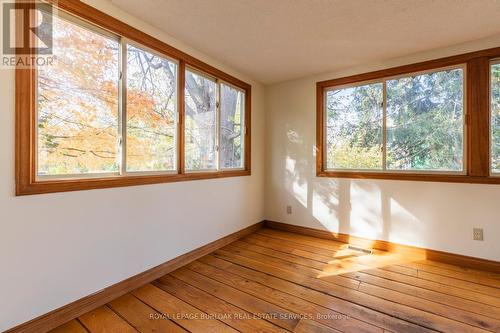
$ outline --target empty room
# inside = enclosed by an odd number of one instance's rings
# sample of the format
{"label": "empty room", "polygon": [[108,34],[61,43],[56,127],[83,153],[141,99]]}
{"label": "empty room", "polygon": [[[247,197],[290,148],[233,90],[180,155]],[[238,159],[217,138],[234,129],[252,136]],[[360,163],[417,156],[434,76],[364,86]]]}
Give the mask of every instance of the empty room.
{"label": "empty room", "polygon": [[423,333],[427,332],[500,333],[500,0],[0,0],[0,199],[0,333]]}

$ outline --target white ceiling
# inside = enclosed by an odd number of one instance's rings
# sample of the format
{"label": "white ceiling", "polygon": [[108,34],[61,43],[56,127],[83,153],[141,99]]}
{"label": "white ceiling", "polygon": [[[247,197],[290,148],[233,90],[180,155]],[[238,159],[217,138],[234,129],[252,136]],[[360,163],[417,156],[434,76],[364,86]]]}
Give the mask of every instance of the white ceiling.
{"label": "white ceiling", "polygon": [[263,83],[268,84],[295,78],[407,55],[418,52],[447,46],[500,34],[500,0],[111,0],[115,5],[158,28],[177,39]]}

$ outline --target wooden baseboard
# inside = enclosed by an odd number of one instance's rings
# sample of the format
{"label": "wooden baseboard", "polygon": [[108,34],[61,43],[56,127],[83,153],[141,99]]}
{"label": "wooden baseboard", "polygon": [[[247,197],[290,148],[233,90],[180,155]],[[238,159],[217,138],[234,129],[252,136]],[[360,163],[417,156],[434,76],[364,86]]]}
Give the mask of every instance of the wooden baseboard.
{"label": "wooden baseboard", "polygon": [[334,240],[363,247],[367,247],[379,250],[392,252],[405,253],[412,256],[419,257],[444,263],[475,269],[493,272],[500,273],[500,262],[467,256],[440,251],[416,247],[394,243],[382,240],[372,240],[364,238],[352,236],[348,234],[334,233],[328,231],[272,221],[265,221],[265,226],[273,229],[286,231],[321,238]]}
{"label": "wooden baseboard", "polygon": [[260,222],[217,240],[182,255],[162,264],[99,291],[93,294],[80,299],[27,322],[5,331],[4,333],[45,333],[65,323],[99,307],[119,297],[159,278],[172,271],[181,267],[226,245],[254,232],[263,226],[265,222]]}

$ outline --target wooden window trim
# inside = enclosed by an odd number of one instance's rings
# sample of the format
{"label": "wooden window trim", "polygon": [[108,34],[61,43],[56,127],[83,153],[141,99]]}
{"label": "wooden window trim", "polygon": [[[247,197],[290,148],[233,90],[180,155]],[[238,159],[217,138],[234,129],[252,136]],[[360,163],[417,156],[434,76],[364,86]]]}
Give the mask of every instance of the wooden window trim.
{"label": "wooden window trim", "polygon": [[[36,69],[17,67],[15,71],[16,150],[16,195],[26,195],[117,187],[163,183],[183,181],[242,176],[251,175],[251,85],[230,75],[135,28],[78,0],[60,0],[58,1],[48,1],[58,9],[73,15],[90,23],[129,40],[133,41],[178,61],[179,76],[178,81],[179,120],[178,141],[178,171],[174,174],[148,175],[129,175],[93,178],[46,180],[36,180],[36,97]],[[203,172],[185,171],[184,150],[184,131],[185,109],[184,91],[186,66],[191,67],[242,89],[245,93],[245,105],[244,124],[246,128],[244,135],[244,168],[235,170],[222,170]]]}
{"label": "wooden window trim", "polygon": [[[500,177],[490,175],[490,64],[493,59],[500,57],[500,47],[422,62],[335,79],[317,82],[316,87],[316,176],[321,177],[350,178],[357,179],[376,179],[468,183],[493,184],[500,184]],[[466,83],[465,88],[466,110],[465,119],[467,123],[465,137],[466,142],[465,159],[466,170],[465,174],[453,174],[420,172],[364,171],[347,171],[325,170],[325,149],[326,145],[324,135],[325,131],[324,124],[324,96],[325,90],[339,86],[424,71],[459,65],[466,64]]]}

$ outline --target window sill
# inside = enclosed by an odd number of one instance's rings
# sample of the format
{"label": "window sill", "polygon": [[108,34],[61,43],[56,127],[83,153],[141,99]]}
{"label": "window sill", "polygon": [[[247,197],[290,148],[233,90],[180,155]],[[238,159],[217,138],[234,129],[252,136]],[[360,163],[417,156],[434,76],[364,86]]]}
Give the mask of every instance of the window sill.
{"label": "window sill", "polygon": [[465,183],[490,184],[500,184],[500,177],[496,177],[492,176],[488,177],[484,177],[465,175],[450,174],[410,173],[369,172],[329,171],[317,171],[317,177],[343,178],[360,179],[371,179],[392,180],[415,181],[438,182]]}
{"label": "window sill", "polygon": [[182,174],[146,175],[106,177],[98,178],[77,179],[65,180],[53,180],[35,181],[25,184],[21,182],[16,182],[16,196],[30,195],[61,192],[99,189],[130,186],[155,184],[196,180],[210,179],[232,177],[247,176],[251,175],[251,170],[227,170],[229,171],[207,172],[194,172]]}

